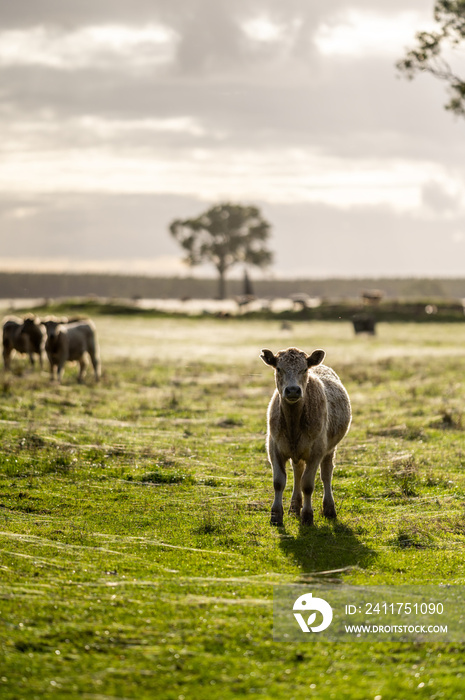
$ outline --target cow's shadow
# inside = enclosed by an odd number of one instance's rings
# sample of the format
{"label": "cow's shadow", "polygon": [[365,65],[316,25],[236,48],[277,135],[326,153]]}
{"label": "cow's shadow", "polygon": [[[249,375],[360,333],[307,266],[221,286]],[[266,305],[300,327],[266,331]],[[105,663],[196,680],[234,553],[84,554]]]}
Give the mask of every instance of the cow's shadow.
{"label": "cow's shadow", "polygon": [[[351,528],[337,520],[325,520],[322,516],[315,519],[315,524],[311,526],[300,526],[297,535],[294,528],[283,526],[278,528],[280,536],[280,546],[283,552],[299,566],[302,576],[316,576],[320,575],[325,577],[333,575],[337,578],[345,571],[355,568],[366,568],[376,556],[375,551],[364,545]],[[288,514],[288,518],[294,517]]]}

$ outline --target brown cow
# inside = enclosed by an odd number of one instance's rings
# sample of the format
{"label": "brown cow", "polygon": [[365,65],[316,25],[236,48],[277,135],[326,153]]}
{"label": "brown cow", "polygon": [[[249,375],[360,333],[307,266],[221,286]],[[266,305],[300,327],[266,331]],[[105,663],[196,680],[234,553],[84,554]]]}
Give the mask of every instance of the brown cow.
{"label": "brown cow", "polygon": [[282,497],[286,482],[286,463],[290,458],[294,473],[294,487],[291,499],[290,511],[301,517],[302,524],[313,524],[312,496],[316,472],[321,464],[321,478],[324,486],[323,513],[326,518],[337,518],[331,484],[336,446],[348,431],[351,420],[351,409],[349,397],[339,378],[331,368],[321,364],[325,356],[324,350],[316,350],[310,355],[296,348],[290,348],[275,354],[266,348],[262,350],[261,358],[267,364],[275,368],[276,389],[269,405],[267,444],[268,456],[272,467],[275,496],[271,511],[271,525],[283,525],[283,512]]}

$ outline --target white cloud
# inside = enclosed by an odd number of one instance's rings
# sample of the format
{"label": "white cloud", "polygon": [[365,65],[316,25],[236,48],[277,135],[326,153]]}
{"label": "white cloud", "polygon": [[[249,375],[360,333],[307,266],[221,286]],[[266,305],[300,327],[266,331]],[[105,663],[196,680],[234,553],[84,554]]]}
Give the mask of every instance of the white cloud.
{"label": "white cloud", "polygon": [[[439,165],[421,160],[409,162],[394,158],[381,160],[352,159],[324,156],[314,149],[289,149],[285,147],[259,151],[242,149],[212,148],[179,149],[175,156],[169,149],[159,149],[156,156],[128,148],[118,150],[112,147],[90,145],[86,148],[51,152],[37,150],[33,152],[16,150],[12,158],[6,150],[0,164],[0,190],[11,193],[58,192],[145,193],[198,196],[206,201],[226,199],[288,203],[317,202],[345,209],[360,205],[375,205],[386,204],[397,210],[415,210],[422,206],[425,189],[431,181],[442,182],[450,190],[461,185]],[[189,128],[189,120],[179,125]]]}
{"label": "white cloud", "polygon": [[265,16],[257,17],[244,23],[243,29],[248,37],[257,41],[270,42],[274,41],[280,38],[282,35],[284,28],[283,26],[275,23]]}
{"label": "white cloud", "polygon": [[162,255],[155,258],[150,257],[144,258],[126,258],[122,259],[112,258],[101,260],[60,256],[56,257],[16,257],[12,258],[2,257],[2,270],[10,272],[68,272],[77,273],[81,272],[94,273],[138,274],[160,276],[180,276],[195,275],[199,272],[191,268],[184,263],[179,256],[170,256]]}
{"label": "white cloud", "polygon": [[197,120],[189,116],[184,116],[161,119],[129,119],[123,120],[111,119],[107,119],[91,116],[87,116],[75,121],[74,125],[76,129],[82,128],[97,135],[117,137],[129,132],[152,132],[159,133],[188,134],[192,136],[204,136],[206,132],[205,128],[201,126]]}
{"label": "white cloud", "polygon": [[423,15],[416,12],[408,11],[393,15],[355,10],[350,10],[336,19],[327,21],[321,24],[315,36],[314,41],[319,51],[326,56],[337,56],[360,57],[370,55],[376,55],[398,57],[402,55],[405,46],[412,43],[419,28],[426,29],[431,28],[432,22],[425,23]]}
{"label": "white cloud", "polygon": [[149,25],[141,27],[127,27],[115,25],[86,26],[70,32],[40,26],[19,30],[6,30],[0,32],[0,65],[6,66],[23,65],[38,65],[56,69],[68,70],[90,66],[96,67],[114,65],[115,60],[130,60],[130,65],[154,65],[169,62],[173,58],[176,40],[174,31],[162,25]]}
{"label": "white cloud", "polygon": [[241,28],[249,39],[266,44],[281,41],[288,42],[294,40],[296,36],[303,24],[303,18],[296,16],[288,20],[278,22],[265,15],[258,15],[241,23]]}
{"label": "white cloud", "polygon": [[422,189],[422,202],[427,211],[431,212],[435,215],[439,214],[443,216],[453,216],[464,206],[465,202],[463,194],[463,182],[454,181],[451,177],[442,181],[434,180],[425,182]]}
{"label": "white cloud", "polygon": [[[129,149],[153,153],[155,147],[166,148],[168,139],[172,142],[181,139],[194,143],[203,138],[221,140],[225,133],[218,130],[208,130],[199,119],[187,115],[162,118],[149,117],[133,118],[109,118],[97,115],[89,114],[61,117],[45,111],[33,116],[17,114],[16,120],[5,114],[0,117],[0,129],[2,136],[0,147],[1,159],[16,161],[36,151],[38,160],[51,160],[61,153],[64,158],[68,149],[75,150],[78,146],[83,149],[93,148],[93,161],[99,160],[98,150],[112,147],[118,152]],[[24,181],[27,188],[27,173],[24,173]]]}

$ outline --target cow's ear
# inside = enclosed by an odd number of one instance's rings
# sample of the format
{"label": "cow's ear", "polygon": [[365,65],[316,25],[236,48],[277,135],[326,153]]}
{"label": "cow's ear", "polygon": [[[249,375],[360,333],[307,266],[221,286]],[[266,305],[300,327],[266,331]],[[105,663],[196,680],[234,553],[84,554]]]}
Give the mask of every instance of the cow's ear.
{"label": "cow's ear", "polygon": [[276,367],[277,361],[276,357],[271,350],[267,349],[262,349],[261,354],[260,356],[264,363],[269,365],[273,367]]}
{"label": "cow's ear", "polygon": [[307,357],[307,363],[308,367],[310,367],[318,365],[322,363],[325,357],[325,351],[324,351],[320,349],[314,351],[311,355]]}

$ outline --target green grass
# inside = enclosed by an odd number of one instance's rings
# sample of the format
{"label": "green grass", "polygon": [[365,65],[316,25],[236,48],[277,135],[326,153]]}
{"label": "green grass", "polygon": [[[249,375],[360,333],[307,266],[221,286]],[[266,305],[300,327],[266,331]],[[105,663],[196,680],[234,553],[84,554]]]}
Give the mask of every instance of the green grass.
{"label": "green grass", "polygon": [[[273,585],[332,579],[351,584],[465,583],[465,419],[464,413],[465,325],[380,324],[377,338],[355,338],[349,323],[295,323],[289,332],[273,321],[114,318],[98,317],[104,372],[101,384],[76,385],[77,368],[67,367],[62,387],[50,383],[45,372],[29,371],[26,361],[16,358],[13,372],[0,380],[0,644],[0,697],[5,698],[164,698],[168,700],[230,698],[251,695],[267,698],[383,698],[464,698],[465,645],[312,642],[286,645],[272,642]],[[265,452],[265,411],[273,386],[272,372],[257,358],[262,346],[277,350],[294,344],[309,351],[322,346],[350,392],[354,414],[352,429],[339,450],[334,485],[338,521],[328,523],[319,512],[323,489],[317,484],[315,527],[303,528],[288,514],[283,529],[269,527],[272,480]]]}

